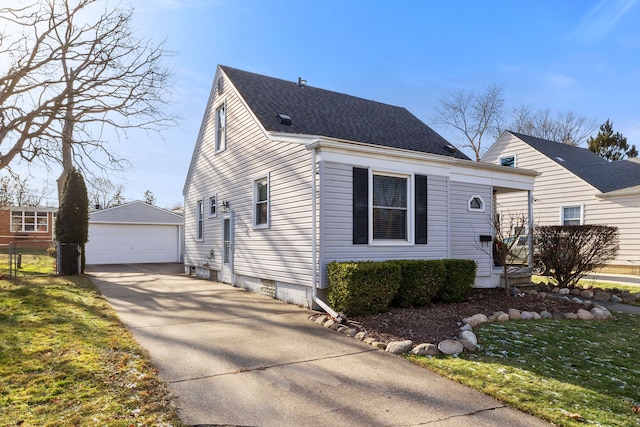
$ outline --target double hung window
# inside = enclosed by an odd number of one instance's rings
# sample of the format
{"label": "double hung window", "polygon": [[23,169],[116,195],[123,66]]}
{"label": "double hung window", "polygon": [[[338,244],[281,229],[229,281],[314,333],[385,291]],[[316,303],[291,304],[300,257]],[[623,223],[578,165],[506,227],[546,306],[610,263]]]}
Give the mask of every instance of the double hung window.
{"label": "double hung window", "polygon": [[396,176],[377,174],[373,174],[373,182],[372,186],[373,200],[372,208],[373,218],[372,229],[374,241],[379,240],[387,240],[408,241],[408,222],[409,218],[408,205],[409,176]]}
{"label": "double hung window", "polygon": [[270,225],[270,196],[269,175],[266,175],[254,180],[253,185],[253,205],[254,209],[253,218],[253,222],[254,228],[268,228]]}
{"label": "double hung window", "polygon": [[582,220],[582,208],[581,204],[576,206],[565,206],[561,207],[561,225],[582,225],[583,221]]}

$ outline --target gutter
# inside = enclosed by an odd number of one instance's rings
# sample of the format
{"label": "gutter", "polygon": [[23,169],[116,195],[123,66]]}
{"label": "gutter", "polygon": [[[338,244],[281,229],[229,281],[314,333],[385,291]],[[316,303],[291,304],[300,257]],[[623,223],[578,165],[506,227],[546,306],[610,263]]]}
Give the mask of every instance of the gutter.
{"label": "gutter", "polygon": [[317,284],[318,273],[317,250],[317,186],[316,157],[317,147],[314,143],[309,148],[311,151],[311,162],[312,184],[312,300],[326,312],[339,322],[341,322],[343,316],[340,315],[325,302],[318,297],[317,292],[318,282]]}

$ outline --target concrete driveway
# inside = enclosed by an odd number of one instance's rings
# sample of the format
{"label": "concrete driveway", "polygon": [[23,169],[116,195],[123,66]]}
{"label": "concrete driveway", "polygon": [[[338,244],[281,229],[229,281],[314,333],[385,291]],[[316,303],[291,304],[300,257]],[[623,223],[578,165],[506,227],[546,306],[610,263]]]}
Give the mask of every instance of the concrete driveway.
{"label": "concrete driveway", "polygon": [[161,376],[176,395],[182,421],[188,425],[281,426],[399,426],[422,425],[447,426],[545,426],[549,424],[510,408],[491,398],[418,367],[410,362],[308,321],[310,311],[223,284],[183,275],[181,264],[169,265],[139,265],[89,266],[88,274],[142,346],[148,350]]}

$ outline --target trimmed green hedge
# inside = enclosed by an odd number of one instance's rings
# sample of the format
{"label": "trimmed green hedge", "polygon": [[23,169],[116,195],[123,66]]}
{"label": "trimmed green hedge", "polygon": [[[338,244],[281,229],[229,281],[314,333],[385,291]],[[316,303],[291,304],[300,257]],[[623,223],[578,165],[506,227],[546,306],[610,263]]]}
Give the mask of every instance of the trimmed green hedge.
{"label": "trimmed green hedge", "polygon": [[328,278],[329,282],[328,297],[328,302],[334,310],[350,315],[374,314],[387,311],[390,304],[397,292],[401,278],[401,269],[399,264],[393,261],[379,262],[368,261],[356,262],[334,262],[328,263]]}
{"label": "trimmed green hedge", "polygon": [[441,260],[402,260],[396,261],[400,265],[402,277],[398,291],[391,305],[400,307],[421,306],[428,305],[443,285],[446,276],[445,263]]}
{"label": "trimmed green hedge", "polygon": [[444,280],[444,284],[436,295],[434,299],[438,301],[447,303],[460,302],[469,296],[475,281],[477,266],[476,262],[472,260],[458,259],[447,259],[443,261],[445,265],[446,275]]}
{"label": "trimmed green hedge", "polygon": [[474,284],[477,267],[475,261],[470,260],[452,259],[450,260],[396,260],[377,262],[372,261],[352,262],[331,262],[328,266],[328,303],[336,310],[352,316],[378,313],[387,311],[390,305],[402,307],[429,305],[433,299],[446,303],[463,301],[469,294]]}

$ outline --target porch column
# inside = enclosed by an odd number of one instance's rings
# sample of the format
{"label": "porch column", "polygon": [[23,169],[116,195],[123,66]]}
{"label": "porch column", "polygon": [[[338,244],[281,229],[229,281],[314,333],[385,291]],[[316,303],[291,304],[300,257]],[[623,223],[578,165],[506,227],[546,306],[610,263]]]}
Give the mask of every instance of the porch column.
{"label": "porch column", "polygon": [[533,210],[533,198],[532,191],[528,189],[527,193],[528,197],[528,231],[529,229],[528,238],[528,267],[533,268],[533,254],[534,250],[533,237],[534,233]]}

